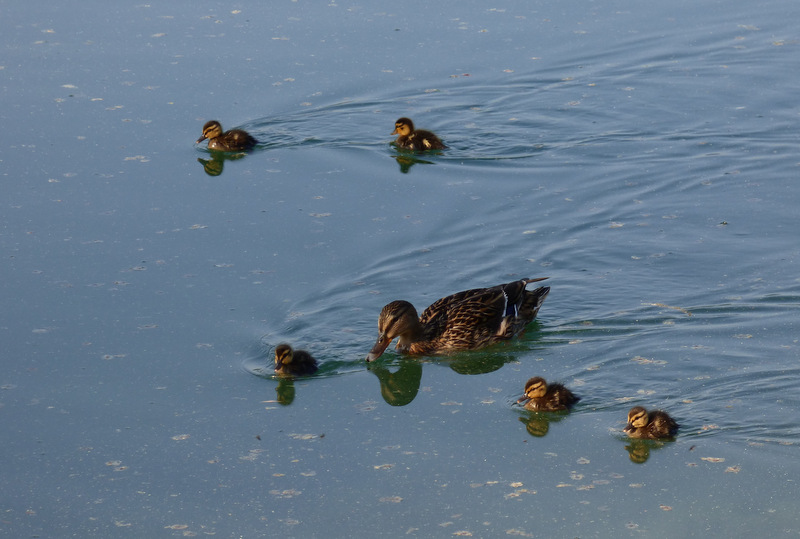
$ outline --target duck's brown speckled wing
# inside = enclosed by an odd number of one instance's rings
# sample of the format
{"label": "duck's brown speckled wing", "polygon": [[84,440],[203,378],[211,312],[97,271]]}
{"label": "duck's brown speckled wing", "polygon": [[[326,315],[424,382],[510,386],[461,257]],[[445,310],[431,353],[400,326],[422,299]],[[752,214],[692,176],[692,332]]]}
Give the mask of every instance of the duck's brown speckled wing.
{"label": "duck's brown speckled wing", "polygon": [[[419,318],[421,324],[426,330],[426,340],[438,339],[457,319],[462,320],[470,315],[471,309],[475,309],[473,319],[476,323],[479,318],[478,314],[484,310],[487,303],[491,304],[499,300],[503,302],[502,285],[493,287],[473,289],[464,291],[439,299],[423,311]],[[502,310],[502,305],[498,308]]]}
{"label": "duck's brown speckled wing", "polygon": [[504,290],[505,285],[498,285],[493,287],[467,290],[440,299],[423,311],[420,320],[426,332],[426,342],[419,343],[416,349],[418,354],[437,350],[448,351],[474,349],[490,344],[495,340],[505,338],[505,335],[498,335],[505,315],[507,300]]}
{"label": "duck's brown speckled wing", "polygon": [[497,333],[504,317],[505,299],[501,287],[486,289],[481,293],[469,296],[461,301],[450,306],[447,312],[447,318],[445,327],[439,338],[441,349],[462,350],[478,348],[489,344],[498,337]]}
{"label": "duck's brown speckled wing", "polygon": [[424,332],[424,338],[411,345],[410,352],[414,354],[424,354],[481,348],[499,340],[509,339],[524,329],[535,317],[549,291],[549,287],[541,287],[531,292],[525,290],[527,284],[545,279],[524,279],[492,287],[466,290],[438,300],[424,310],[419,320]]}

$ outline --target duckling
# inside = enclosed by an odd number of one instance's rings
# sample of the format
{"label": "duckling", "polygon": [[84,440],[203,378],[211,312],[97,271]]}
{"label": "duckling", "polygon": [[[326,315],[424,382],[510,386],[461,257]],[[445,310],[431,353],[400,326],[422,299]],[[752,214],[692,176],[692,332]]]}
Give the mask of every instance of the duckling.
{"label": "duckling", "polygon": [[203,127],[203,134],[195,143],[199,143],[208,138],[208,149],[212,150],[229,152],[238,151],[247,151],[253,148],[259,142],[244,130],[237,129],[233,129],[223,133],[221,124],[217,120],[213,120],[206,123]]}
{"label": "duckling", "polygon": [[439,150],[447,148],[435,134],[429,131],[423,130],[415,130],[412,120],[403,116],[395,122],[395,128],[391,135],[399,135],[395,142],[396,145],[401,148],[414,151],[435,150]]}
{"label": "duckling", "polygon": [[526,382],[525,386],[524,395],[516,402],[521,403],[525,402],[524,407],[530,410],[537,411],[552,411],[567,410],[580,400],[580,397],[576,396],[562,384],[556,383],[548,385],[544,379],[540,377],[533,377]]}
{"label": "duckling", "polygon": [[478,349],[518,335],[533,321],[549,292],[550,287],[539,287],[532,291],[525,290],[528,284],[548,279],[544,277],[520,280],[491,287],[463,291],[437,300],[419,315],[413,305],[407,301],[397,300],[386,305],[381,311],[378,321],[379,337],[366,358],[368,362],[379,358],[394,338],[398,338],[397,351],[414,355],[448,354],[457,351]]}
{"label": "duckling", "polygon": [[653,439],[669,438],[675,435],[680,425],[675,421],[665,412],[658,410],[649,411],[639,405],[631,409],[628,414],[628,422],[626,426],[623,430],[630,438]]}
{"label": "duckling", "polygon": [[275,364],[276,362],[275,372],[279,374],[290,374],[299,376],[312,374],[318,370],[317,362],[308,352],[301,350],[293,350],[289,344],[283,343],[277,346],[275,350]]}

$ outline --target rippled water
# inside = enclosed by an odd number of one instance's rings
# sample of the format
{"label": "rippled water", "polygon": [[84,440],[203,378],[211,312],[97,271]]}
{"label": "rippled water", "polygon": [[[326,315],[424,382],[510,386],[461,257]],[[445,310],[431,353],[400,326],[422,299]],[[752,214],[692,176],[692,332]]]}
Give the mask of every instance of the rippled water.
{"label": "rippled water", "polygon": [[[797,93],[799,65],[796,7],[782,3],[679,3],[661,7],[618,3],[409,5],[272,3],[259,8],[183,2],[114,8],[91,3],[40,10],[17,3],[2,7],[4,123],[2,232],[5,357],[0,393],[4,432],[0,531],[12,537],[238,536],[681,536],[797,535],[798,357]],[[407,359],[390,351],[369,366],[363,359],[377,336],[377,314],[388,301],[406,298],[419,309],[455,291],[546,275],[551,291],[537,319],[519,340],[450,357]],[[562,381],[583,398],[571,414],[532,414],[513,405],[533,375]],[[683,425],[676,441],[635,443],[621,435],[627,411],[634,403],[666,409]],[[251,131],[261,142],[254,153],[221,160],[193,142],[211,118]],[[448,151],[412,156],[390,146],[394,121],[404,115],[443,137]],[[314,377],[290,381],[272,377],[272,351],[281,340],[312,351],[322,364]]]}

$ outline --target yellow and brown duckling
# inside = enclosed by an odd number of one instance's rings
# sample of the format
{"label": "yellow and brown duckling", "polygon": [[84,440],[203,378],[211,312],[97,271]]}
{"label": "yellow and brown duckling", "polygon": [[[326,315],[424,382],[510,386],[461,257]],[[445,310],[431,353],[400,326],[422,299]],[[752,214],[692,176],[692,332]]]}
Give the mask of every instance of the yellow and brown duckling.
{"label": "yellow and brown duckling", "polygon": [[533,377],[525,383],[524,395],[518,399],[517,403],[524,403],[524,408],[534,411],[555,411],[568,410],[581,399],[563,385],[559,383],[553,383],[548,385],[544,379],[540,377]]}
{"label": "yellow and brown duckling", "polygon": [[308,352],[301,350],[293,350],[289,344],[281,343],[275,349],[275,364],[276,362],[275,372],[279,374],[288,374],[300,376],[312,374],[318,370],[317,361]]}
{"label": "yellow and brown duckling", "polygon": [[203,131],[202,135],[195,143],[199,143],[208,138],[208,149],[212,150],[228,152],[241,151],[246,151],[250,150],[256,145],[258,141],[245,131],[240,129],[234,129],[224,132],[220,123],[216,119],[206,123],[203,127]]}
{"label": "yellow and brown duckling", "polygon": [[423,130],[416,130],[411,119],[402,116],[395,123],[395,128],[391,135],[399,135],[394,144],[401,148],[414,151],[439,150],[447,148],[435,134],[429,131]]}
{"label": "yellow and brown duckling", "polygon": [[378,321],[379,337],[365,360],[372,361],[380,357],[394,338],[398,337],[397,350],[403,353],[418,355],[444,354],[457,351],[476,349],[509,339],[520,333],[536,316],[549,291],[550,287],[539,287],[532,291],[526,291],[527,284],[547,279],[538,278],[520,280],[487,288],[474,289],[460,292],[436,301],[419,315],[411,303],[401,300],[391,302],[382,309]]}
{"label": "yellow and brown duckling", "polygon": [[626,426],[623,430],[629,437],[643,439],[660,439],[673,437],[677,432],[680,425],[665,412],[659,410],[655,410],[648,412],[644,407],[636,406],[631,409],[628,414],[628,421]]}

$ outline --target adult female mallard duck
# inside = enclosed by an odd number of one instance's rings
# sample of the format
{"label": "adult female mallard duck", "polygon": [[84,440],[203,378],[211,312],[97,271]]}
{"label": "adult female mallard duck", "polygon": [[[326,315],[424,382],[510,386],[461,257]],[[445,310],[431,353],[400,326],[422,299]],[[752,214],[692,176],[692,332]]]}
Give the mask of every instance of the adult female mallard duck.
{"label": "adult female mallard duck", "polygon": [[212,150],[229,152],[238,151],[247,151],[251,149],[259,142],[245,131],[238,129],[234,129],[224,132],[220,123],[216,119],[206,123],[203,127],[203,131],[202,135],[195,143],[199,143],[208,138],[208,149]]}
{"label": "adult female mallard duck", "polygon": [[550,288],[541,286],[532,291],[525,290],[527,284],[547,279],[546,278],[524,279],[492,287],[463,291],[438,300],[431,305],[418,317],[417,312],[411,303],[400,300],[389,303],[381,311],[378,322],[379,336],[366,359],[372,361],[379,358],[394,338],[398,336],[397,351],[414,355],[442,354],[462,350],[477,349],[517,335],[535,318]]}
{"label": "adult female mallard duck", "polygon": [[318,368],[316,360],[307,352],[302,350],[293,350],[289,344],[283,343],[277,346],[275,350],[275,364],[276,362],[275,372],[279,374],[288,374],[301,376],[313,374]]}
{"label": "adult female mallard duck", "polygon": [[524,408],[534,411],[553,411],[568,410],[581,399],[563,385],[559,383],[553,383],[548,385],[544,379],[540,377],[533,377],[528,380],[525,386],[524,395],[518,399],[517,403],[524,403]]}
{"label": "adult female mallard duck", "polygon": [[655,439],[669,438],[674,436],[679,428],[679,424],[675,421],[665,412],[658,410],[649,411],[639,405],[631,409],[628,414],[628,423],[623,430],[630,438]]}
{"label": "adult female mallard duck", "polygon": [[439,150],[447,148],[435,134],[429,131],[423,130],[415,130],[412,120],[403,116],[395,122],[395,128],[391,135],[399,135],[395,142],[396,145],[401,148],[414,151],[435,150]]}

